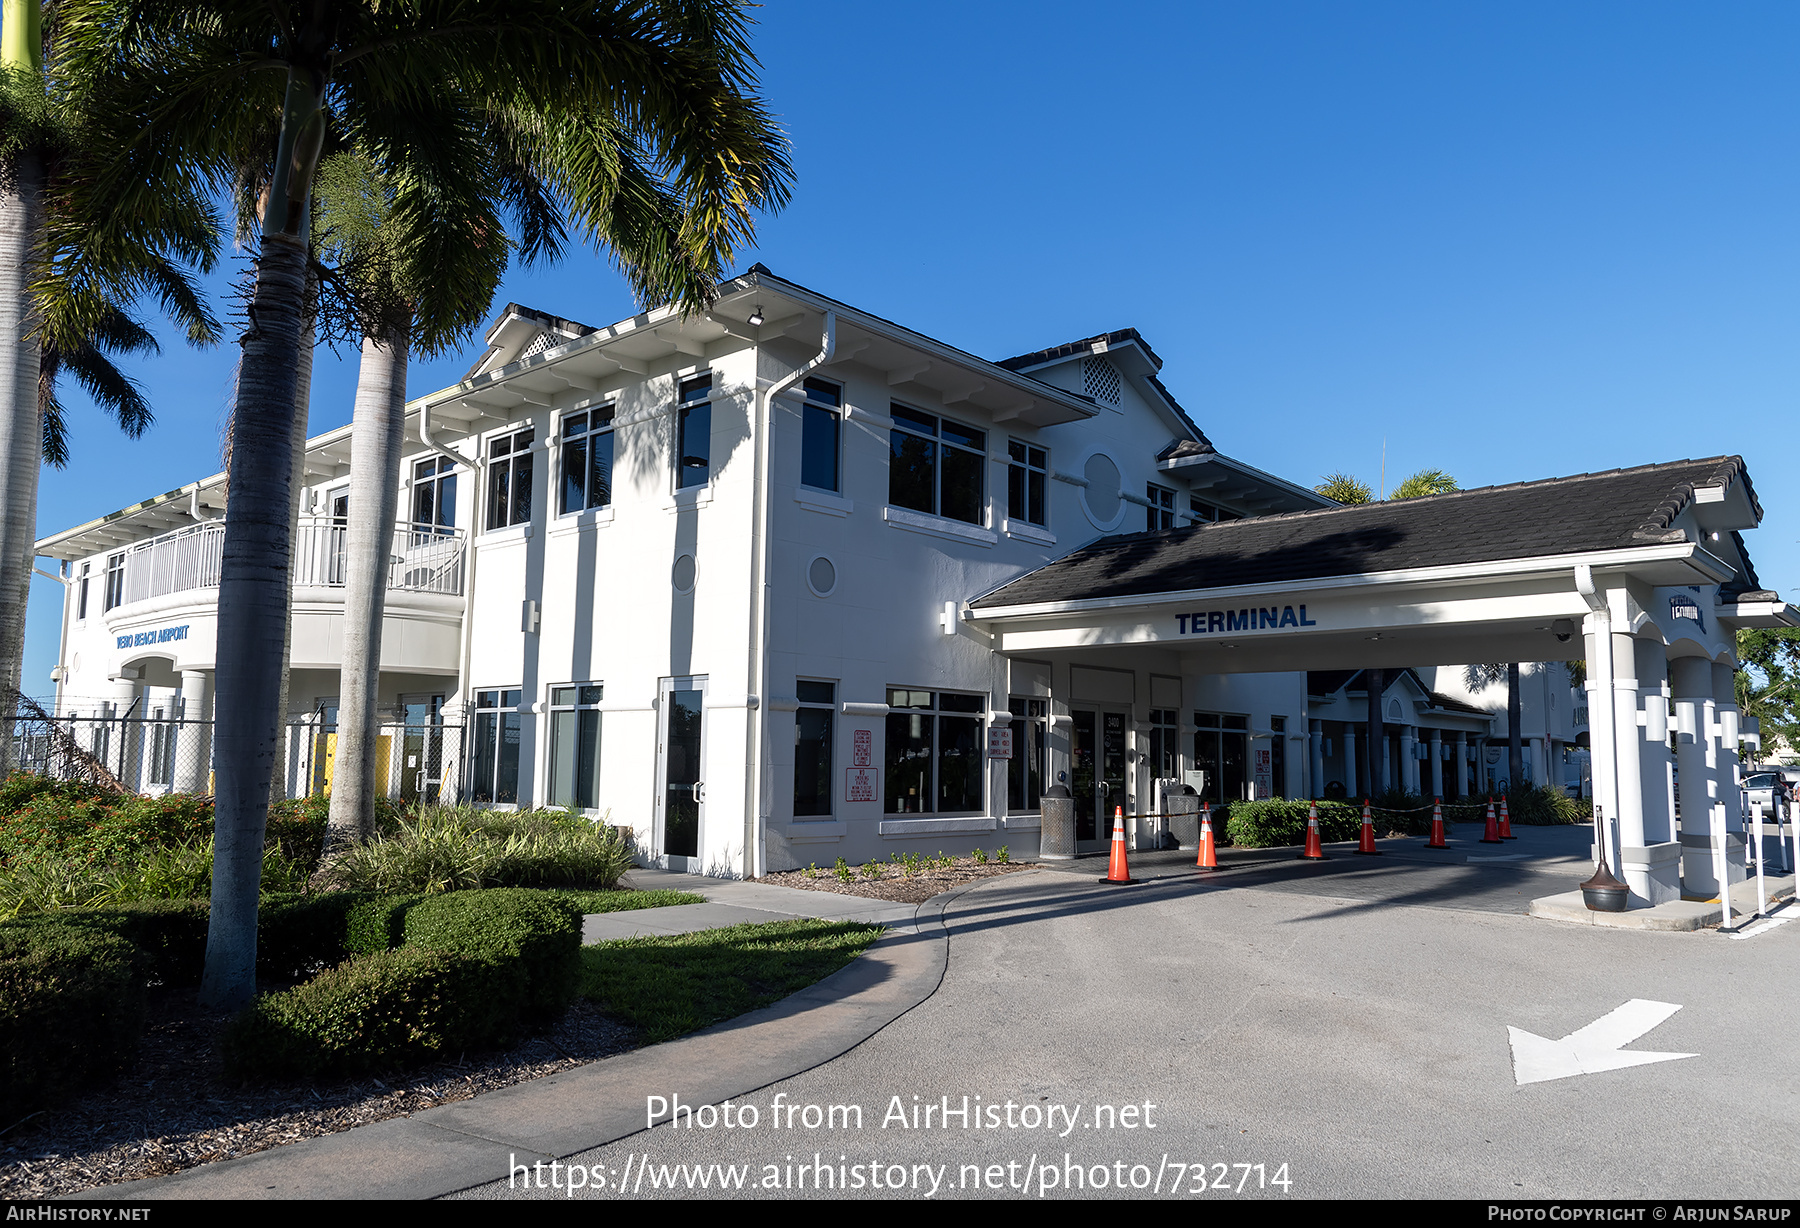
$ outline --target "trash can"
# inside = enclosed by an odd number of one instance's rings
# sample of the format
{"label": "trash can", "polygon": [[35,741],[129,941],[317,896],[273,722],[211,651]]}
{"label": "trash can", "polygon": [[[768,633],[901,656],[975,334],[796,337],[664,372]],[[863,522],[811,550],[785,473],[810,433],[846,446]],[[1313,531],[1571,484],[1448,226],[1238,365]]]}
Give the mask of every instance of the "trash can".
{"label": "trash can", "polygon": [[1200,798],[1192,787],[1184,785],[1164,795],[1164,808],[1168,815],[1169,831],[1180,849],[1197,850],[1199,844],[1200,824],[1199,820]]}
{"label": "trash can", "polygon": [[1045,790],[1040,797],[1040,860],[1074,860],[1076,853],[1074,799],[1065,785],[1056,784]]}

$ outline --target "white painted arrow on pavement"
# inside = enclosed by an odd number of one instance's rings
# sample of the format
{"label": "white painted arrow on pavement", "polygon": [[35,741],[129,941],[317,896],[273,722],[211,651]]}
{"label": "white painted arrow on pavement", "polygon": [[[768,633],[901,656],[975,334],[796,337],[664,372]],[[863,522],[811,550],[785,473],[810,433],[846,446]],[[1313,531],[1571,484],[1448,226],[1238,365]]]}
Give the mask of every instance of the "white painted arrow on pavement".
{"label": "white painted arrow on pavement", "polygon": [[1681,1005],[1634,999],[1556,1042],[1509,1025],[1508,1031],[1513,1055],[1516,1083],[1520,1085],[1696,1056],[1690,1053],[1623,1051],[1623,1047],[1661,1024],[1681,1009]]}

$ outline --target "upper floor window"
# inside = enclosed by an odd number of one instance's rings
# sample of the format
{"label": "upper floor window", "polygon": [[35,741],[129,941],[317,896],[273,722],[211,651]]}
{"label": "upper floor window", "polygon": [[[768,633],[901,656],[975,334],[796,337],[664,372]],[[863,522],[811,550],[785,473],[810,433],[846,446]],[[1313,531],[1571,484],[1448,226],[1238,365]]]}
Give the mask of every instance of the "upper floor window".
{"label": "upper floor window", "polygon": [[488,506],[485,527],[490,530],[531,522],[534,429],[528,428],[489,440]]}
{"label": "upper floor window", "polygon": [[1146,510],[1146,531],[1154,531],[1173,528],[1175,523],[1174,500],[1174,490],[1147,483],[1146,496],[1149,505]]}
{"label": "upper floor window", "polygon": [[804,384],[806,403],[803,409],[801,470],[801,485],[833,492],[840,492],[839,462],[841,425],[842,390],[839,385],[827,381],[808,378]]}
{"label": "upper floor window", "polygon": [[424,531],[453,528],[455,524],[457,479],[455,463],[447,458],[435,457],[414,464],[412,499],[412,521],[415,531]]}
{"label": "upper floor window", "polygon": [[708,373],[681,381],[679,392],[677,435],[677,489],[683,489],[707,485],[710,480],[710,456],[712,375]]}
{"label": "upper floor window", "polygon": [[1009,443],[1008,492],[1008,519],[1042,526],[1046,524],[1047,453],[1044,449],[1012,439]]}
{"label": "upper floor window", "polygon": [[986,449],[985,432],[896,404],[890,410],[895,425],[891,435],[889,502],[895,506],[975,524],[984,524]]}
{"label": "upper floor window", "polygon": [[1209,522],[1214,521],[1218,518],[1217,509],[1211,505],[1196,497],[1190,497],[1190,515],[1197,521]]}
{"label": "upper floor window", "polygon": [[121,605],[124,599],[124,574],[125,554],[119,553],[108,557],[105,583],[104,610],[108,611]]}
{"label": "upper floor window", "polygon": [[564,416],[561,425],[562,476],[559,512],[565,514],[611,505],[611,475],[614,454],[613,407],[607,406]]}
{"label": "upper floor window", "polygon": [[80,569],[77,593],[77,611],[76,616],[78,620],[84,620],[87,616],[87,610],[89,590],[90,566],[89,562],[83,562]]}

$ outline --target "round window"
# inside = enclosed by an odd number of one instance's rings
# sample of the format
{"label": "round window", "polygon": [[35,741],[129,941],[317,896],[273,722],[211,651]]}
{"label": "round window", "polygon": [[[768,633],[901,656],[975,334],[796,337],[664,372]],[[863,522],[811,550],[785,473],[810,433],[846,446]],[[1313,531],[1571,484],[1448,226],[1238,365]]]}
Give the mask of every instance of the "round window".
{"label": "round window", "polygon": [[815,595],[822,597],[828,596],[834,591],[837,579],[835,566],[831,560],[823,555],[813,559],[809,565],[807,573],[807,581],[810,588]]}
{"label": "round window", "polygon": [[697,574],[697,563],[691,554],[683,554],[675,561],[672,571],[672,583],[676,592],[682,594],[691,593],[695,586]]}
{"label": "round window", "polygon": [[1088,485],[1082,491],[1085,511],[1097,527],[1108,528],[1118,519],[1122,503],[1120,492],[1121,475],[1117,464],[1105,453],[1096,453],[1086,461],[1082,475]]}

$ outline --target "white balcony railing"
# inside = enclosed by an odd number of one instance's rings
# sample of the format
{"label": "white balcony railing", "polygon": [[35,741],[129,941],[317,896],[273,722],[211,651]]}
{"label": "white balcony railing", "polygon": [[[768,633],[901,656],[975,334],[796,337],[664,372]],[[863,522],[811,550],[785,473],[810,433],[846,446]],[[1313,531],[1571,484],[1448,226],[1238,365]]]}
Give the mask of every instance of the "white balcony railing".
{"label": "white balcony railing", "polygon": [[[190,526],[129,547],[124,554],[123,604],[184,591],[218,587],[224,530],[223,523],[210,522]],[[464,540],[460,530],[434,527],[397,527],[393,534],[387,573],[389,590],[462,595]],[[342,587],[347,567],[347,527],[330,518],[303,518],[298,529],[292,581],[297,586]]]}

